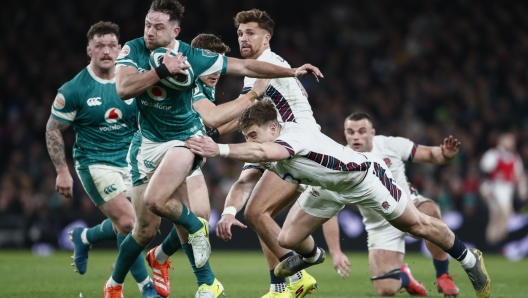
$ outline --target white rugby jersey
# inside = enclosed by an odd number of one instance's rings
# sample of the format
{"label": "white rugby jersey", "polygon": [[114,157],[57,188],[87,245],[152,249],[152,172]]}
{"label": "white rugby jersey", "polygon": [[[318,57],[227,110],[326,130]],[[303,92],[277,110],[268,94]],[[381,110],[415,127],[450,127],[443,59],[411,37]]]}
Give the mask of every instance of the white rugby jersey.
{"label": "white rugby jersey", "polygon": [[290,152],[290,159],[273,162],[266,162],[260,163],[262,167],[275,173],[284,180],[291,183],[318,186],[322,188],[341,193],[347,193],[362,180],[371,163],[364,154],[358,153],[336,142],[327,136],[316,130],[305,128],[302,124],[287,122],[289,123],[280,123],[282,128],[279,136],[275,142],[283,146]]}
{"label": "white rugby jersey", "polygon": [[405,172],[405,161],[412,161],[417,149],[417,145],[409,139],[401,137],[389,137],[381,135],[377,135],[373,137],[373,150],[370,152],[382,159],[391,171],[393,176],[397,183],[399,185],[410,195],[411,192]]}
{"label": "white rugby jersey", "polygon": [[[311,107],[300,83],[297,78],[288,77],[290,78],[280,78],[272,79],[266,91],[264,96],[270,97],[279,112],[278,122],[296,122],[320,131],[320,127],[314,118]],[[292,67],[281,57],[273,52],[268,48],[255,60],[266,62],[286,68]],[[257,78],[244,77],[244,87],[241,94],[248,94]]]}

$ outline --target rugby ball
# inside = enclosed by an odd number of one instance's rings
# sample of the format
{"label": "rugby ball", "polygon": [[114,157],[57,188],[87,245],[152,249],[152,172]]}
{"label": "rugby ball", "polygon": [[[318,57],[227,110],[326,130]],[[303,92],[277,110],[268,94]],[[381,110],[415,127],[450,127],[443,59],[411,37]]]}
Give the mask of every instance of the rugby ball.
{"label": "rugby ball", "polygon": [[[189,68],[184,71],[188,74],[186,76],[182,74],[174,75],[169,76],[160,80],[162,84],[168,87],[175,89],[181,89],[189,86],[193,81],[193,73],[191,68]],[[165,48],[157,48],[150,53],[149,62],[151,69],[158,67],[159,65],[163,63],[164,55],[169,49]],[[175,56],[178,54],[170,49],[170,55]],[[183,63],[188,65],[190,64],[186,61]]]}

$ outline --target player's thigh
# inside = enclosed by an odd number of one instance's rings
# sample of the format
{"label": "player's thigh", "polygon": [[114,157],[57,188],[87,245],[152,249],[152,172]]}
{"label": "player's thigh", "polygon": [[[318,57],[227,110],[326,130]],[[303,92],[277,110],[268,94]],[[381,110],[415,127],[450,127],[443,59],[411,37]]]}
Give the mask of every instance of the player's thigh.
{"label": "player's thigh", "polygon": [[298,203],[297,203],[292,206],[289,212],[283,225],[283,227],[279,236],[279,244],[287,243],[289,247],[290,246],[296,246],[309,236],[318,228],[330,218],[324,218],[312,215],[305,212],[301,209]]}
{"label": "player's thigh", "polygon": [[103,165],[89,165],[85,166],[77,167],[76,170],[84,189],[96,206],[99,206],[109,201],[119,194],[127,192],[127,186],[125,182],[128,170],[125,168],[114,167]]}
{"label": "player's thigh", "polygon": [[210,209],[210,205],[207,186],[202,172],[200,168],[192,173],[186,180],[187,188],[187,195],[189,199],[190,209],[198,216],[204,218],[209,219]]}
{"label": "player's thigh", "polygon": [[164,203],[169,200],[171,196],[183,183],[189,174],[195,160],[195,155],[188,149],[184,147],[170,147],[165,153],[163,158],[152,175],[150,176],[148,186],[145,192],[144,196],[147,201],[148,202],[152,201]]}
{"label": "player's thigh", "polygon": [[281,207],[285,207],[291,202],[287,200],[297,191],[298,185],[292,184],[283,180],[273,172],[265,171],[263,175],[253,190],[246,207],[246,214],[249,213],[273,213]]}
{"label": "player's thigh", "polygon": [[118,195],[106,202],[98,206],[101,211],[112,221],[120,233],[127,233],[131,231],[134,225],[135,219],[135,214],[134,209],[130,201],[126,198],[124,193],[119,193]]}
{"label": "player's thigh", "polygon": [[420,197],[415,200],[413,200],[415,207],[422,213],[435,218],[441,219],[441,213],[440,209],[437,204],[432,200],[424,197]]}

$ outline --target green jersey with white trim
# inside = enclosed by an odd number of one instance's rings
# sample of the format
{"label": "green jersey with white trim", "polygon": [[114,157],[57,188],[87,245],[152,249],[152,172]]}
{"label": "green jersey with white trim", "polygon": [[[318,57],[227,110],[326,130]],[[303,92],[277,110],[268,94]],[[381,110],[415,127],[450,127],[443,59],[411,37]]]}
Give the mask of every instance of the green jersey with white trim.
{"label": "green jersey with white trim", "polygon": [[[192,102],[193,104],[199,100],[204,99],[206,99],[214,103],[215,101],[215,92],[216,86],[214,87],[209,87],[198,78],[197,80],[196,78],[196,85],[194,89],[193,88],[192,98]],[[202,124],[202,128],[201,129],[203,134],[205,134],[206,133],[204,124],[202,119],[198,112],[196,112],[196,116]],[[194,106],[193,109],[194,111]]]}
{"label": "green jersey with white trim", "polygon": [[86,167],[93,164],[100,164],[119,167],[127,167],[126,157],[130,142],[136,129],[137,111],[135,100],[131,99],[126,101],[121,100],[117,94],[114,80],[104,80],[96,76],[89,65],[71,80],[59,88],[56,98],[52,106],[51,115],[56,120],[72,125],[76,133],[76,139],[73,149],[73,157],[76,167]]}
{"label": "green jersey with white trim", "polygon": [[[202,125],[192,106],[192,92],[195,87],[195,79],[200,76],[216,73],[225,73],[227,66],[227,57],[207,50],[193,48],[186,43],[176,40],[173,52],[181,52],[191,66],[188,70],[188,76],[185,82],[181,82],[180,89],[175,89],[158,82],[139,95],[136,102],[139,112],[139,125],[142,135],[149,140],[156,142],[165,142],[173,140],[185,140],[200,130]],[[146,48],[143,37],[126,42],[116,61],[117,67],[128,66],[135,67],[139,73],[145,72],[151,69],[149,59],[151,51]]]}

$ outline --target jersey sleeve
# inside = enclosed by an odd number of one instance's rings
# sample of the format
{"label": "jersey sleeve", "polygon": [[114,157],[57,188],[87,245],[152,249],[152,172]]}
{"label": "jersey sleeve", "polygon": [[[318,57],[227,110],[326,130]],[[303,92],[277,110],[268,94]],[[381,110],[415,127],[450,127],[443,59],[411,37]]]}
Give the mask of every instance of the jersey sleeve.
{"label": "jersey sleeve", "polygon": [[138,57],[138,50],[136,46],[131,42],[127,42],[123,47],[120,52],[117,58],[115,63],[116,67],[123,66],[131,66],[139,70],[138,63],[137,65]]}
{"label": "jersey sleeve", "polygon": [[59,121],[69,124],[73,123],[79,108],[79,101],[80,95],[78,90],[69,82],[59,88],[58,92],[52,106],[51,114],[53,118]]}
{"label": "jersey sleeve", "polygon": [[417,145],[409,139],[401,137],[390,137],[390,142],[392,149],[396,151],[397,155],[404,161],[412,161],[414,158],[417,149]]}
{"label": "jersey sleeve", "polygon": [[194,103],[202,99],[207,98],[204,92],[202,85],[197,82],[196,86],[195,87],[192,92],[192,103]]}
{"label": "jersey sleeve", "polygon": [[265,171],[264,167],[263,167],[258,163],[245,163],[242,169],[242,171],[252,169],[254,169],[258,170],[263,173]]}
{"label": "jersey sleeve", "polygon": [[484,155],[482,157],[480,161],[480,167],[483,172],[488,173],[492,172],[496,167],[498,162],[498,157],[496,151],[493,149],[489,149],[491,150],[486,151]]}
{"label": "jersey sleeve", "polygon": [[189,53],[188,59],[194,70],[196,77],[209,75],[215,73],[225,74],[227,69],[227,57],[218,53],[214,53],[208,50],[202,49],[190,48]]}

